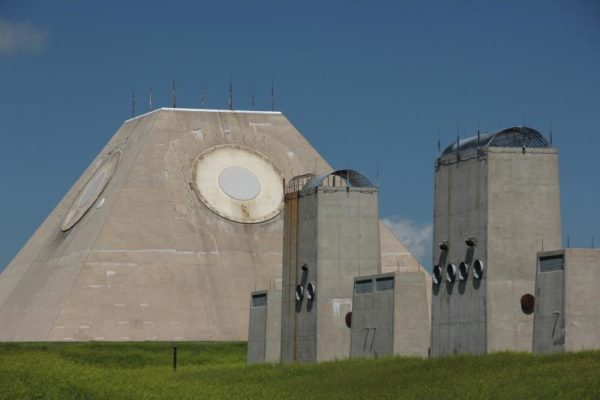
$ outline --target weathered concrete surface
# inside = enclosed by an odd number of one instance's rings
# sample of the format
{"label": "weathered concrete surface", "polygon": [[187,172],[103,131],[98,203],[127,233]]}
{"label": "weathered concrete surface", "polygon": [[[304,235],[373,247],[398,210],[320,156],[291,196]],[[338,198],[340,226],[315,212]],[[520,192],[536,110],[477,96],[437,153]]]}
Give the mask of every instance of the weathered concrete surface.
{"label": "weathered concrete surface", "polygon": [[[565,280],[564,251],[547,252],[538,253],[538,262],[537,266],[535,295],[533,339],[533,351],[537,353],[551,353],[564,351],[565,339]],[[550,261],[553,265],[550,270],[544,269],[544,261]],[[542,260],[539,260],[541,255]]]}
{"label": "weathered concrete surface", "polygon": [[[429,311],[425,288],[427,284],[418,271],[413,272],[403,272],[387,273],[371,276],[356,277],[354,287],[351,336],[351,357],[374,357],[388,355],[395,355],[428,357],[429,353],[430,339],[429,335],[430,329]],[[371,280],[371,291],[357,290],[357,282],[364,282]]]}
{"label": "weathered concrete surface", "polygon": [[[459,160],[455,158],[440,159],[436,167],[434,231],[434,264],[443,265],[442,284],[433,286],[432,313],[432,355],[463,353],[480,353],[506,350],[532,351],[533,316],[522,313],[519,302],[521,295],[534,292],[536,252],[543,250],[558,249],[561,244],[561,235],[558,172],[558,155],[555,149],[529,148],[524,151],[520,148],[491,147],[462,153]],[[458,265],[465,260],[470,266],[467,280],[449,283],[444,279],[448,264]],[[473,279],[473,260],[482,260],[485,266],[482,280]],[[478,243],[471,251],[465,242],[468,237],[474,237]],[[449,242],[449,250],[443,253],[437,244],[445,240]]]}
{"label": "weathered concrete surface", "polygon": [[[294,361],[308,362],[332,360],[348,357],[350,349],[350,332],[345,322],[345,315],[352,310],[353,276],[377,273],[380,269],[380,250],[377,188],[369,186],[350,187],[338,176],[313,188],[310,181],[301,191],[291,191],[286,194],[286,235],[292,234],[293,240],[285,238],[286,247],[284,262],[282,342],[282,361]],[[295,296],[297,284],[307,293],[298,301]],[[316,289],[316,297],[310,300],[307,289],[312,283]],[[337,177],[338,185],[334,183]]]}
{"label": "weathered concrete surface", "polygon": [[554,256],[563,256],[563,269],[555,268],[550,271],[542,271],[538,262],[536,285],[534,334],[533,347],[535,352],[546,353],[560,351],[574,351],[600,349],[600,280],[600,249],[569,249],[538,253],[539,258]]}
{"label": "weathered concrete surface", "polygon": [[488,200],[488,267],[487,294],[488,316],[487,327],[488,351],[501,351],[505,350],[524,351],[532,351],[533,316],[524,314],[520,307],[520,296],[535,292],[535,267],[538,251],[559,249],[562,245],[558,164],[558,153],[556,149],[528,149],[524,155],[520,149],[495,149],[490,149]]}
{"label": "weathered concrete surface", "polygon": [[[246,147],[266,156],[286,179],[308,171],[329,171],[330,167],[281,113],[160,109],[124,123],[111,140],[0,276],[0,340],[246,340],[248,332],[248,294],[281,277],[283,218],[281,214],[266,222],[255,224],[234,223],[216,215],[202,203],[193,189],[192,165],[200,154],[214,146],[228,144]],[[100,197],[105,200],[100,208],[93,206],[76,225],[66,232],[61,232],[60,227],[74,200],[105,157],[118,149],[122,155],[114,175]],[[399,242],[390,238],[382,248],[386,265],[407,265],[420,268],[416,261]],[[381,225],[382,238],[391,234]]]}
{"label": "weathered concrete surface", "polygon": [[264,362],[279,362],[280,358],[281,342],[281,281],[278,281],[277,288],[261,291],[252,292],[251,297],[247,360],[248,364],[252,364]]}
{"label": "weathered concrete surface", "polygon": [[[488,166],[486,157],[470,157],[464,155],[459,164],[440,165],[435,175],[434,232],[433,265],[440,265],[442,269],[442,282],[438,285],[433,285],[432,308],[431,353],[434,356],[461,353],[480,354],[486,352],[486,314],[485,295],[487,274],[480,280],[473,279],[472,266],[475,259],[487,260],[486,251],[487,223],[486,216],[487,208]],[[468,279],[463,281],[446,282],[445,275],[448,264],[453,264],[458,268],[461,261],[468,261],[471,267]],[[478,244],[471,252],[463,240],[470,236],[476,237]],[[449,250],[444,253],[437,245],[443,241],[449,241]]]}
{"label": "weathered concrete surface", "polygon": [[565,249],[565,324],[566,336],[565,351],[575,351],[595,349],[600,349],[600,249]]}

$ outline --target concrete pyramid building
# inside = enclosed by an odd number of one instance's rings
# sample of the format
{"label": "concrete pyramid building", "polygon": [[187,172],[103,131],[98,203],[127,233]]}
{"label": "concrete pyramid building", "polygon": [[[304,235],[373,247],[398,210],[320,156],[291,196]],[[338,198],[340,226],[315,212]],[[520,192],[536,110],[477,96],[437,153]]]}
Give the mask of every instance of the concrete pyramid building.
{"label": "concrete pyramid building", "polygon": [[[281,276],[283,224],[283,183],[300,173],[331,171],[330,167],[281,113],[174,109],[163,108],[126,121],[0,276],[0,340],[40,341],[83,340],[246,340],[248,330],[248,297],[251,291],[273,287]],[[387,228],[381,225],[382,270],[422,271],[424,280],[430,280],[429,275]]]}

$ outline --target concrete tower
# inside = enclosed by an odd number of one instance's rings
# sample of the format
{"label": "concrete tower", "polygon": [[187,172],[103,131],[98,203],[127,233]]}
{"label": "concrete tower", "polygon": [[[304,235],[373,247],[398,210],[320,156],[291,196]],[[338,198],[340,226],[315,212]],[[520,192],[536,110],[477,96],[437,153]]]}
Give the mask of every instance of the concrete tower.
{"label": "concrete tower", "polygon": [[[245,340],[248,334],[249,296],[252,291],[269,287],[269,283],[281,277],[283,225],[283,180],[308,171],[330,171],[330,167],[281,113],[207,110],[159,109],[126,121],[0,276],[0,340]],[[384,266],[419,264],[385,227],[380,225]]]}
{"label": "concrete tower", "polygon": [[465,139],[446,148],[435,163],[435,181],[432,319],[431,351],[433,356],[460,353],[481,353],[506,350],[532,351],[533,316],[522,312],[520,305],[521,296],[534,291],[536,256],[537,251],[557,249],[561,247],[561,232],[558,175],[558,153],[543,135],[533,129],[516,127],[496,133]]}
{"label": "concrete tower", "polygon": [[298,177],[289,183],[285,197],[285,210],[282,306],[282,361],[322,361],[348,357],[350,348],[350,331],[345,322],[346,314],[352,310],[353,277],[357,275],[377,273],[380,269],[380,250],[378,210],[378,190],[362,175],[352,170],[341,170],[315,177]]}

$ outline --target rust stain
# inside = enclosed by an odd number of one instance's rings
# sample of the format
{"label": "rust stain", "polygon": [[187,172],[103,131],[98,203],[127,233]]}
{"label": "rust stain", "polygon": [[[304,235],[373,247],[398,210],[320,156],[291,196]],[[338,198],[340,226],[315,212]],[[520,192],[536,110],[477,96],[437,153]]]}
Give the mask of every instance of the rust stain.
{"label": "rust stain", "polygon": [[241,210],[244,216],[244,217],[249,218],[250,216],[250,215],[246,206],[247,205],[241,205]]}

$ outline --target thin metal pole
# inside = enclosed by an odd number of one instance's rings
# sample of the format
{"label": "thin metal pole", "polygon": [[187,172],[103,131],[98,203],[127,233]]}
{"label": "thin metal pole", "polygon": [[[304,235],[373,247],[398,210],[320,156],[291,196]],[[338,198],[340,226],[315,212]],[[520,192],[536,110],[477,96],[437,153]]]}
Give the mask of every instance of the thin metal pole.
{"label": "thin metal pole", "polygon": [[134,88],[132,85],[131,98],[131,114],[132,118],[135,117],[135,93]]}
{"label": "thin metal pole", "polygon": [[176,373],[177,367],[177,347],[175,346],[174,345],[172,349],[173,353],[173,369]]}

